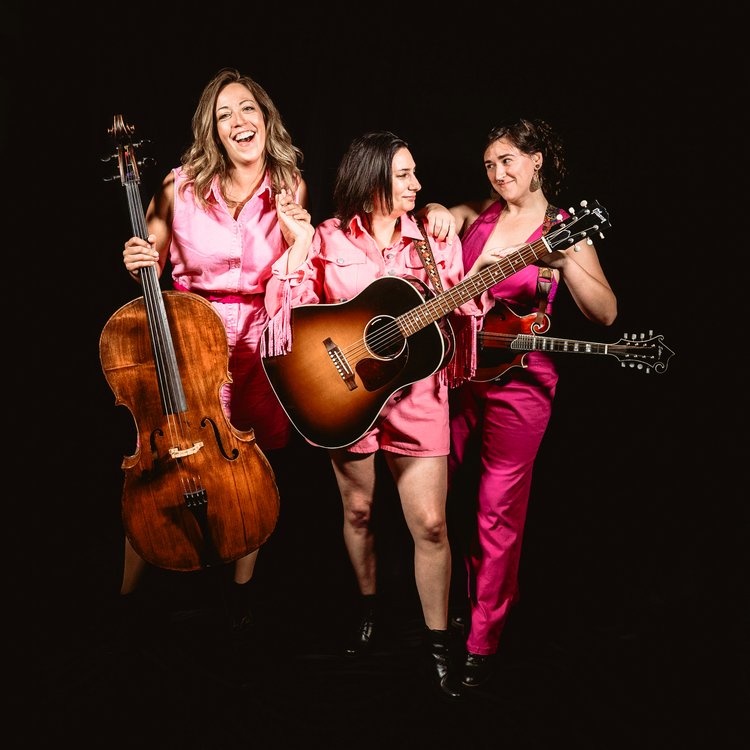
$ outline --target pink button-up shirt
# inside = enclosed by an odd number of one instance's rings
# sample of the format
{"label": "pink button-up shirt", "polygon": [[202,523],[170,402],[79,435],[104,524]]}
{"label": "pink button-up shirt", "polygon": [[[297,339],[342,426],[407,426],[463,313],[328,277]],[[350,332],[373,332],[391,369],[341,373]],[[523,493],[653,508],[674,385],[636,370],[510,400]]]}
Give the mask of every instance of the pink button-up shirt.
{"label": "pink button-up shirt", "polygon": [[233,382],[222,387],[221,400],[232,424],[241,429],[254,429],[259,444],[264,450],[282,447],[287,442],[290,425],[267,380],[260,361],[260,341],[268,319],[265,303],[266,285],[272,274],[271,267],[286,251],[286,244],[280,230],[270,179],[268,173],[256,192],[241,210],[236,220],[224,201],[217,178],[212,185],[208,209],[195,201],[191,185],[183,194],[178,188],[186,181],[182,170],[178,168],[172,171],[175,177],[172,237],[169,254],[175,288],[199,294],[209,300],[223,322],[229,346],[229,367]]}

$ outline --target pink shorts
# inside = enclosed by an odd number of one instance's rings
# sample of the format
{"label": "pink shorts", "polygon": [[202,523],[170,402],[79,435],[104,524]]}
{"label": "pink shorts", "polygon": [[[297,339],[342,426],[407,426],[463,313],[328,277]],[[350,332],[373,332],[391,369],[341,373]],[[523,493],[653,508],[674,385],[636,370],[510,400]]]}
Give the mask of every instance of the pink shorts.
{"label": "pink shorts", "polygon": [[439,456],[448,455],[450,447],[448,392],[447,386],[436,374],[413,384],[399,391],[390,398],[370,431],[345,450],[353,453],[364,454],[373,453],[380,449],[398,454],[413,456]]}

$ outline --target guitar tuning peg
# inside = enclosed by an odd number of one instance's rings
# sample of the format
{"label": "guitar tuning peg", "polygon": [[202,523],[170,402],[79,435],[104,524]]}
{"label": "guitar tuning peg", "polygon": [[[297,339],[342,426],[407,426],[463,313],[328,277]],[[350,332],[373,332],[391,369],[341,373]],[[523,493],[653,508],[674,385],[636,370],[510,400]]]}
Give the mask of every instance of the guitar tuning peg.
{"label": "guitar tuning peg", "polygon": [[649,338],[652,338],[654,334],[653,335],[653,330],[650,329],[648,334]]}
{"label": "guitar tuning peg", "polygon": [[556,218],[557,221],[562,221],[563,219],[562,214],[557,214],[555,218]]}
{"label": "guitar tuning peg", "polygon": [[582,200],[580,203],[581,206],[585,208],[587,205],[587,200]]}
{"label": "guitar tuning peg", "polygon": [[112,159],[117,157],[117,153],[115,153],[102,157],[100,157],[100,161],[106,163],[110,161]]}
{"label": "guitar tuning peg", "polygon": [[605,235],[601,232],[599,232],[599,237],[602,239],[606,238],[605,237]]}
{"label": "guitar tuning peg", "polygon": [[104,180],[102,181],[109,182],[113,181],[118,178],[114,175],[112,175],[101,178]]}
{"label": "guitar tuning peg", "polygon": [[571,214],[575,214],[575,208],[573,207],[569,207],[568,212]]}
{"label": "guitar tuning peg", "polygon": [[587,238],[586,240],[586,244],[591,245],[593,245],[593,242],[591,238]]}
{"label": "guitar tuning peg", "polygon": [[643,340],[645,339],[645,334],[643,333],[640,334],[640,339]]}

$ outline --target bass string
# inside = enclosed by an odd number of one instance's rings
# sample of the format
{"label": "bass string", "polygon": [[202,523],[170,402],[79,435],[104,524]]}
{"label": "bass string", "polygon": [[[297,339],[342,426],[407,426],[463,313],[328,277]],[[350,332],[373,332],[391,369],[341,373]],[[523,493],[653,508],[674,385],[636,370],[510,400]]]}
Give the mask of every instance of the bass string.
{"label": "bass string", "polygon": [[[147,312],[159,390],[162,396],[168,428],[168,440],[180,451],[191,448],[194,444],[187,424],[179,395],[181,391],[180,378],[176,364],[168,355],[171,339],[164,315],[163,300],[155,266],[149,266],[141,271],[144,302]],[[179,480],[185,494],[201,491],[203,486],[200,474],[191,464],[195,464],[191,452],[178,458],[169,457],[177,463]],[[129,210],[132,222],[138,236],[147,240],[148,233],[137,184],[126,183]]]}

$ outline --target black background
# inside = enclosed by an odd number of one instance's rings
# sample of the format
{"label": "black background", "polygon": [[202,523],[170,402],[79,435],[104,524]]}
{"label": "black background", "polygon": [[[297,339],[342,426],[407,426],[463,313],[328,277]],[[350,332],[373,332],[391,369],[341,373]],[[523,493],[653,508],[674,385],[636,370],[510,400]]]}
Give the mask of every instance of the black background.
{"label": "black background", "polygon": [[[60,6],[21,18],[7,14],[4,44],[6,182],[22,220],[6,229],[7,283],[21,359],[11,364],[8,469],[19,469],[11,509],[21,508],[28,536],[5,529],[18,553],[15,575],[22,629],[33,635],[31,718],[21,724],[27,738],[47,727],[86,745],[110,729],[112,738],[138,738],[151,747],[205,740],[201,746],[235,747],[257,740],[361,745],[405,741],[440,747],[461,740],[523,747],[568,739],[582,746],[683,746],[706,739],[729,748],[746,694],[746,512],[740,472],[745,405],[738,332],[746,283],[740,252],[745,216],[733,182],[742,176],[738,110],[747,88],[740,71],[743,14],[706,8],[701,18],[687,19],[681,4],[611,7],[595,4],[550,10],[465,4],[446,10],[416,5],[281,7],[181,3],[154,15],[157,5],[80,11]],[[379,693],[367,693],[368,674],[358,675],[351,691],[329,673],[282,668],[277,707],[219,740],[223,709],[234,716],[247,706],[230,691],[214,703],[210,678],[190,701],[171,693],[184,712],[180,732],[172,735],[134,695],[160,698],[175,686],[120,670],[100,674],[96,612],[118,588],[121,562],[121,457],[132,450],[134,436],[131,414],[115,405],[98,360],[99,334],[110,316],[139,292],[122,268],[121,248],[130,231],[124,192],[101,159],[113,151],[108,131],[117,113],[134,126],[156,166],[143,171],[143,201],[189,145],[191,115],[204,84],[223,66],[235,66],[265,85],[302,152],[314,223],[330,216],[333,173],[348,140],[366,130],[388,128],[409,141],[423,187],[419,200],[451,204],[486,194],[481,154],[486,131],[505,114],[542,115],[564,136],[570,175],[560,205],[595,199],[608,209],[612,227],[597,244],[602,264],[618,296],[619,318],[609,331],[589,326],[561,288],[551,335],[605,342],[653,330],[676,354],[663,375],[622,367],[613,357],[560,357],[561,376],[553,417],[536,465],[521,573],[522,598],[509,640],[523,665],[526,653],[559,649],[566,667],[559,682],[532,665],[526,685],[544,686],[507,700],[466,703],[453,723],[442,707],[395,708]],[[259,558],[258,572],[269,603],[288,603],[287,637],[340,627],[355,592],[340,536],[340,505],[325,456],[302,445],[278,529]],[[410,542],[395,500],[386,488],[380,522],[389,540],[382,569],[385,584],[413,608]],[[284,716],[304,718],[298,737]],[[96,684],[99,678],[110,686],[103,699]]]}

